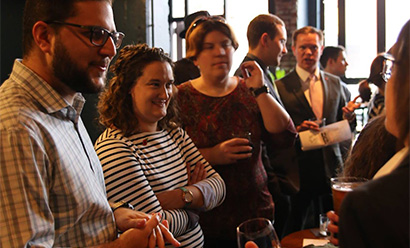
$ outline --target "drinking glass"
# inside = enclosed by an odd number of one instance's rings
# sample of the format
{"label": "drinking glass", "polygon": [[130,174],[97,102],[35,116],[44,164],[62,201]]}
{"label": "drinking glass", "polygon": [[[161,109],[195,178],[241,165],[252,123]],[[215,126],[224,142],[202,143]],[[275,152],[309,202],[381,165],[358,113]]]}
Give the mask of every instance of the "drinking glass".
{"label": "drinking glass", "polygon": [[[237,153],[240,154],[253,153],[254,146],[252,140],[252,133],[248,131],[244,131],[238,130],[240,131],[233,131],[231,134],[233,139],[234,138],[243,138],[248,140],[249,142],[249,144],[248,145],[252,147],[252,149],[251,151],[239,152]],[[248,158],[246,159],[242,159],[237,161],[248,161],[252,158]]]}
{"label": "drinking glass", "polygon": [[237,228],[237,236],[238,248],[244,248],[247,241],[251,241],[255,242],[259,248],[281,248],[280,243],[274,228],[270,220],[263,218],[254,218],[256,219],[251,219],[244,222],[240,224]]}
{"label": "drinking glass", "polygon": [[315,118],[311,118],[307,120],[312,121],[318,124],[319,128],[324,127],[326,124],[326,118],[318,119]]}
{"label": "drinking glass", "polygon": [[339,214],[340,204],[341,206],[342,201],[346,194],[347,193],[351,191],[355,188],[368,181],[368,180],[364,178],[352,177],[334,177],[336,178],[331,178],[331,184],[333,199],[334,209],[336,214]]}
{"label": "drinking glass", "polygon": [[326,214],[320,214],[319,217],[319,234],[325,237],[329,235],[328,230],[328,225],[330,222],[330,221]]}

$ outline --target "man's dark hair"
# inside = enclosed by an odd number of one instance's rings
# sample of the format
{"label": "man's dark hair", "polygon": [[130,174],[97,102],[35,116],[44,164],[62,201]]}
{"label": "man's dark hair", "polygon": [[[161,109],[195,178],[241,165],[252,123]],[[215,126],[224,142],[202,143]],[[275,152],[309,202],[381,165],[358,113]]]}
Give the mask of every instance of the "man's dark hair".
{"label": "man's dark hair", "polygon": [[[31,49],[33,45],[34,40],[32,34],[32,29],[35,23],[39,21],[63,21],[77,14],[77,11],[74,6],[74,3],[78,2],[89,1],[99,1],[97,0],[26,0],[23,16],[23,57],[27,56]],[[101,1],[105,1],[112,5],[112,0],[99,0]],[[58,26],[54,28],[58,29]]]}
{"label": "man's dark hair", "polygon": [[320,59],[320,63],[324,70],[325,67],[326,69],[327,63],[330,58],[336,61],[340,53],[341,52],[345,51],[344,47],[342,46],[336,46],[338,47],[332,46],[328,46],[324,48]]}
{"label": "man's dark hair", "polygon": [[275,38],[278,32],[278,28],[277,26],[278,24],[284,26],[285,26],[284,22],[278,17],[272,14],[262,14],[257,16],[249,23],[247,33],[247,37],[249,45],[249,47],[253,49],[254,48],[258,45],[259,40],[262,35],[262,34],[267,33],[271,39]]}
{"label": "man's dark hair", "polygon": [[339,56],[340,53],[345,51],[345,48],[341,46],[333,47],[335,46],[328,46],[323,49],[322,55],[320,58],[320,64],[322,65],[323,69],[326,68],[327,62],[330,59],[332,59],[336,61]]}

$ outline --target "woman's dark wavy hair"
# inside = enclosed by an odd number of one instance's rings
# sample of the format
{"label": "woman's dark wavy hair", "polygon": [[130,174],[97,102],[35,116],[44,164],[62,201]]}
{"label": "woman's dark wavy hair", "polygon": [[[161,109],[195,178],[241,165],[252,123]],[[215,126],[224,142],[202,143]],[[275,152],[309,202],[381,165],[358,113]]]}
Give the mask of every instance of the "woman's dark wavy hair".
{"label": "woman's dark wavy hair", "polygon": [[[169,63],[173,68],[173,63],[170,57],[160,48],[151,48],[146,44],[139,44],[137,45],[127,45],[121,50],[115,63],[110,69],[114,76],[110,81],[108,87],[100,95],[98,105],[99,115],[100,113],[99,121],[106,127],[114,127],[121,130],[126,137],[138,131],[139,124],[133,109],[133,103],[130,91],[138,79],[142,74],[147,65],[156,61]],[[176,103],[174,98],[176,89],[173,85],[173,93],[167,111],[167,115],[157,123],[161,129],[172,129],[178,127],[177,116],[177,112]]]}

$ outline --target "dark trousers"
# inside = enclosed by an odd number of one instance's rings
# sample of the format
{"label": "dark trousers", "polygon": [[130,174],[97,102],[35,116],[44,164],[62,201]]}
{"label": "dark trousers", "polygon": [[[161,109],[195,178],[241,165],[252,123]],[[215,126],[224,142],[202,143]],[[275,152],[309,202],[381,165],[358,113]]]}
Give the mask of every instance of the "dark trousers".
{"label": "dark trousers", "polygon": [[333,209],[333,204],[329,179],[326,177],[325,166],[323,160],[323,154],[321,149],[306,152],[302,152],[299,162],[300,186],[300,191],[291,197],[291,208],[290,217],[285,228],[285,235],[297,231],[305,229],[319,227],[319,215]]}

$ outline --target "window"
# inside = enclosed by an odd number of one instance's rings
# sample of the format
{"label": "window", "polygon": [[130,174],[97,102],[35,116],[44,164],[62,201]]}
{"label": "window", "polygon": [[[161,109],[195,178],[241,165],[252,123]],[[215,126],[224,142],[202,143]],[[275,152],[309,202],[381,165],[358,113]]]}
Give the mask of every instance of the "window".
{"label": "window", "polygon": [[239,48],[235,53],[231,73],[233,74],[244,58],[248,50],[248,44],[246,35],[248,23],[256,16],[263,13],[268,13],[268,1],[264,0],[252,0],[252,7],[243,12],[243,6],[248,5],[250,0],[209,0],[205,1],[191,0],[170,0],[171,6],[172,19],[171,24],[172,48],[171,55],[173,60],[175,61],[185,56],[185,39],[181,39],[178,34],[184,29],[183,21],[185,14],[185,9],[187,9],[187,15],[202,10],[207,10],[212,15],[219,15],[224,16],[227,21],[234,31],[239,44]]}
{"label": "window", "polygon": [[397,39],[399,33],[401,29],[409,18],[410,16],[408,12],[410,8],[410,1],[394,0],[389,0],[387,5],[386,3],[386,50],[390,49]]}
{"label": "window", "polygon": [[[371,63],[379,52],[387,51],[395,42],[401,28],[408,19],[408,10],[410,7],[410,1],[394,0],[359,0],[361,1],[353,0],[323,0],[324,4],[324,23],[325,45],[330,46],[345,45],[349,64],[346,74],[346,78],[367,78],[369,73]],[[346,16],[339,16],[342,12]]]}

